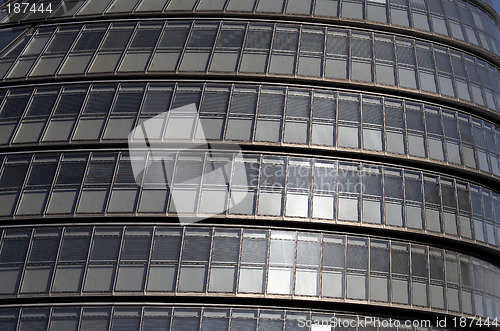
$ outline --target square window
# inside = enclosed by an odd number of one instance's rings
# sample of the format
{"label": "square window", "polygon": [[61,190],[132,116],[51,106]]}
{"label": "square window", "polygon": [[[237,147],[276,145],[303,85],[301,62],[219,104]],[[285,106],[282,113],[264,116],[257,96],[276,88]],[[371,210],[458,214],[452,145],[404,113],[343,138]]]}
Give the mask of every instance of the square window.
{"label": "square window", "polygon": [[347,61],[344,59],[326,59],[326,63],[325,76],[329,78],[342,79],[347,79]]}
{"label": "square window", "polygon": [[121,54],[98,54],[91,66],[88,72],[91,73],[95,73],[114,72],[119,60],[121,56]]}
{"label": "square window", "polygon": [[226,139],[231,140],[244,140],[248,141],[251,140],[252,132],[252,128],[253,120],[251,119],[229,118],[227,126]]}
{"label": "square window", "polygon": [[317,196],[317,195],[313,197],[313,218],[326,219],[334,219],[335,214],[334,213],[334,207],[335,201],[334,197],[330,196]]}
{"label": "square window", "polygon": [[113,189],[112,194],[111,192],[111,197],[108,208],[108,212],[113,213],[127,212],[129,213],[134,211],[135,209],[137,194],[138,193],[136,189]]}
{"label": "square window", "polygon": [[25,191],[22,197],[16,215],[38,215],[43,213],[43,211],[48,192],[44,191],[40,192],[41,191]]}
{"label": "square window", "polygon": [[0,294],[14,294],[18,291],[19,280],[21,272],[21,268],[0,268],[0,281],[2,285],[0,289]]}
{"label": "square window", "polygon": [[79,54],[74,55],[70,55],[66,60],[59,72],[59,75],[80,74],[83,74],[88,66],[89,63],[93,55]]}
{"label": "square window", "polygon": [[262,192],[261,190],[259,197],[258,210],[258,214],[261,215],[280,216],[281,214],[282,203],[281,198],[281,192]]}
{"label": "square window", "polygon": [[234,292],[236,268],[232,266],[224,267],[216,266],[212,266],[211,270],[209,288],[209,292]]}
{"label": "square window", "polygon": [[392,297],[393,295],[392,301],[395,303],[405,304],[409,304],[409,291],[408,280],[399,279],[393,278],[392,281]]}
{"label": "square window", "polygon": [[403,133],[393,132],[386,132],[386,147],[387,151],[391,153],[404,154],[405,152],[404,140]]}
{"label": "square window", "polygon": [[412,285],[412,302],[414,305],[427,307],[428,306],[427,285],[423,283],[417,282],[413,282]]}
{"label": "square window", "polygon": [[140,200],[139,207],[139,212],[144,213],[161,213],[165,212],[166,203],[167,201],[167,190],[155,190],[151,189],[151,190],[144,189]]}
{"label": "square window", "polygon": [[412,69],[398,68],[399,78],[399,86],[414,89],[418,88],[417,87],[417,85],[415,75],[415,71]]}
{"label": "square window", "polygon": [[370,300],[388,302],[388,291],[389,285],[388,287],[389,282],[387,278],[377,277],[370,276]]}
{"label": "square window", "polygon": [[438,76],[439,83],[440,87],[441,94],[442,94],[453,97],[455,96],[455,93],[453,88],[453,84],[451,78],[446,77],[442,76]]}
{"label": "square window", "polygon": [[195,139],[205,141],[206,139],[213,140],[220,140],[223,132],[224,118],[200,118],[199,123],[198,121],[195,137]]}
{"label": "square window", "polygon": [[30,74],[30,76],[50,76],[54,75],[57,69],[62,61],[63,57],[59,56],[60,57],[42,57],[38,62],[35,68]]}
{"label": "square window", "polygon": [[391,18],[392,24],[397,25],[409,27],[409,21],[408,14],[406,9],[401,9],[391,8]]}
{"label": "square window", "polygon": [[114,266],[108,265],[110,266],[89,266],[86,277],[84,288],[84,292],[109,292],[112,286],[114,275]]}
{"label": "square window", "polygon": [[202,71],[202,72],[206,71],[208,59],[209,59],[210,53],[206,52],[186,52],[182,60],[179,70],[182,71]]}
{"label": "square window", "polygon": [[263,141],[276,142],[280,141],[281,135],[281,122],[278,120],[258,120],[257,123],[255,141]]}
{"label": "square window", "polygon": [[437,92],[437,89],[434,75],[433,74],[420,71],[419,73],[420,75],[420,85],[422,90],[435,93]]}
{"label": "square window", "polygon": [[422,157],[426,157],[424,141],[424,137],[422,136],[413,135],[409,134],[408,137],[408,144],[409,154],[413,156]]}
{"label": "square window", "polygon": [[386,224],[392,226],[402,227],[403,225],[403,221],[402,208],[401,204],[391,203],[387,203],[386,201],[385,208]]}
{"label": "square window", "polygon": [[102,213],[103,211],[107,195],[107,190],[99,189],[93,189],[95,190],[88,189],[84,189],[81,195],[79,203],[77,210],[78,213]]}
{"label": "square window", "polygon": [[202,190],[201,199],[199,210],[200,213],[219,214],[225,213],[226,209],[226,200],[227,192],[224,190]]}
{"label": "square window", "polygon": [[176,266],[165,265],[152,265],[150,268],[149,273],[147,289],[149,291],[158,291],[162,292],[164,291],[171,292],[174,290],[177,271]]}
{"label": "square window", "polygon": [[238,292],[256,293],[263,293],[264,277],[264,268],[258,267],[250,267],[242,266],[240,269],[240,274]]}
{"label": "square window", "polygon": [[380,201],[363,200],[363,215],[362,219],[363,223],[371,223],[380,224],[382,223],[381,218],[381,205]]}
{"label": "square window", "polygon": [[315,4],[315,8],[314,15],[317,16],[322,16],[337,17],[338,15],[338,0],[316,0]]}
{"label": "square window", "polygon": [[439,211],[431,209],[426,209],[425,212],[426,218],[427,230],[435,232],[441,232],[440,215]]}
{"label": "square window", "polygon": [[358,2],[353,2],[343,1],[342,6],[342,14],[341,16],[345,18],[358,19],[362,20],[364,18],[363,11],[363,4]]}
{"label": "square window", "polygon": [[175,71],[179,58],[180,54],[179,50],[178,52],[173,51],[171,52],[159,52],[155,53],[152,60],[148,71]]}
{"label": "square window", "polygon": [[358,203],[357,199],[343,198],[339,198],[338,214],[338,218],[339,220],[348,221],[352,221],[357,222],[358,220]]}
{"label": "square window", "polygon": [[338,129],[338,146],[341,147],[355,148],[359,148],[359,135],[358,130],[360,130],[356,127],[339,126]]}
{"label": "square window", "polygon": [[75,120],[71,119],[69,120],[51,120],[49,124],[45,134],[42,141],[68,141],[74,125]]}
{"label": "square window", "polygon": [[422,229],[423,229],[423,223],[422,212],[421,207],[413,206],[407,206],[406,209],[406,223],[409,228]]}
{"label": "square window", "polygon": [[74,207],[76,200],[77,190],[54,190],[50,198],[47,210],[47,214],[69,214],[73,213]]}
{"label": "square window", "polygon": [[47,293],[49,288],[52,271],[52,267],[29,267],[25,272],[23,281],[20,293]]}
{"label": "square window", "polygon": [[308,129],[308,122],[289,122],[285,122],[284,142],[291,143],[296,143],[303,144],[307,143]]}
{"label": "square window", "polygon": [[38,142],[43,129],[46,123],[42,121],[37,122],[22,122],[20,127],[13,142],[16,143],[25,143]]}
{"label": "square window", "polygon": [[391,85],[395,85],[394,73],[394,69],[393,66],[378,64],[376,64],[376,82],[382,84]]}
{"label": "square window", "polygon": [[95,140],[99,139],[100,134],[102,130],[104,123],[104,119],[95,119],[81,118],[77,125],[75,133],[73,139],[76,140]]}
{"label": "square window", "polygon": [[145,267],[141,266],[123,266],[123,265],[119,267],[116,286],[116,291],[143,291],[144,285]]}
{"label": "square window", "polygon": [[445,309],[444,308],[444,290],[443,285],[432,285],[430,286],[431,296],[431,303],[433,308]]}
{"label": "square window", "polygon": [[237,67],[238,59],[238,53],[226,52],[215,52],[215,53],[210,66],[210,71],[219,72],[235,72]]}
{"label": "square window", "polygon": [[294,73],[295,63],[295,56],[291,55],[280,55],[274,54],[271,56],[271,60],[269,72],[275,74],[286,74],[290,75]]}
{"label": "square window", "polygon": [[372,67],[371,63],[365,62],[358,62],[352,61],[351,72],[351,78],[352,80],[363,81],[371,82],[372,80]]}
{"label": "square window", "polygon": [[382,134],[381,130],[373,129],[368,129],[364,128],[363,131],[363,148],[366,149],[371,150],[382,151],[383,150],[382,145]]}
{"label": "square window", "polygon": [[335,297],[340,298],[344,297],[344,278],[342,272],[329,272],[323,271],[322,276],[322,296],[327,297]]}
{"label": "square window", "polygon": [[319,278],[318,270],[300,269],[296,271],[295,288],[295,295],[299,295],[318,296],[318,292]]}
{"label": "square window", "polygon": [[197,202],[198,190],[196,189],[174,189],[172,192],[171,202],[169,208],[169,212],[178,213],[194,213],[196,209]]}
{"label": "square window", "polygon": [[244,53],[241,62],[240,72],[253,72],[262,73],[266,71],[267,54],[253,53]]}
{"label": "square window", "polygon": [[[255,191],[237,191],[234,189],[232,189],[231,194],[232,197],[230,201],[230,207],[229,212],[232,214],[245,214],[249,215],[254,213],[255,203]],[[238,202],[234,205],[233,202]]]}
{"label": "square window", "polygon": [[334,144],[334,128],[333,123],[319,124],[321,123],[313,123],[312,128],[312,144],[316,145],[320,145],[333,146]]}
{"label": "square window", "polygon": [[144,72],[145,70],[151,54],[149,53],[126,53],[119,69],[120,72]]}
{"label": "square window", "polygon": [[309,195],[305,194],[294,194],[290,192],[287,194],[286,207],[286,211],[285,216],[298,217],[309,217]]}
{"label": "square window", "polygon": [[292,288],[292,269],[286,268],[275,268],[271,267],[269,269],[267,287],[267,293],[272,294],[291,294]]}
{"label": "square window", "polygon": [[347,298],[352,299],[366,300],[366,291],[367,293],[366,286],[367,288],[366,279],[366,275],[356,274],[347,274]]}
{"label": "square window", "polygon": [[205,266],[181,266],[180,274],[179,279],[178,291],[185,292],[204,292],[205,290],[206,270]]}
{"label": "square window", "polygon": [[18,197],[17,193],[3,193],[1,194],[0,195],[0,216],[11,216],[14,207]]}
{"label": "square window", "polygon": [[322,58],[318,57],[314,57],[300,56],[299,59],[298,73],[299,75],[308,76],[321,76],[322,62]]}

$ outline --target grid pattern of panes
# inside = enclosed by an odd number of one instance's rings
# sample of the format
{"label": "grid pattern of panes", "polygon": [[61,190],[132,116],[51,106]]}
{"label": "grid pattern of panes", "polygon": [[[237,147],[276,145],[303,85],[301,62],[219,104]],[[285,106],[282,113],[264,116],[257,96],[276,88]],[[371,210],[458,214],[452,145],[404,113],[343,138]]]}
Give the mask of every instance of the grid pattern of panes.
{"label": "grid pattern of panes", "polygon": [[171,294],[217,296],[221,294],[267,296],[267,298],[292,296],[296,299],[320,298],[324,300],[362,302],[378,305],[389,302],[408,308],[420,308],[493,318],[500,317],[499,269],[488,262],[461,253],[408,242],[329,233],[231,228],[181,227],[98,227],[93,228],[73,227],[60,228],[8,229],[3,230],[0,254],[0,296],[5,297],[18,297],[49,294],[53,296],[109,294],[118,295],[162,295]]}
{"label": "grid pattern of panes", "polygon": [[16,42],[3,52],[0,62],[0,76],[7,81],[28,78],[115,73],[126,75],[131,73],[188,72],[218,72],[248,74],[261,73],[327,80],[348,80],[363,83],[373,83],[436,94],[472,103],[500,112],[500,86],[498,69],[484,61],[454,49],[386,34],[363,32],[349,29],[331,28],[309,24],[298,25],[290,24],[248,23],[227,20],[222,22],[204,21],[164,21],[97,23],[38,28]]}
{"label": "grid pattern of panes", "polygon": [[[499,247],[500,233],[500,194],[452,177],[388,166],[331,159],[248,155],[238,158],[229,154],[181,152],[176,154],[163,152],[132,157],[126,152],[68,152],[54,154],[48,153],[11,155],[0,159],[0,216],[4,218],[22,218],[39,216],[52,217],[67,215],[177,215],[214,215],[218,217],[249,217],[297,220],[312,219],[316,222],[335,222],[345,224],[359,224],[370,227],[380,227],[419,232],[425,231],[427,235],[440,235]],[[224,185],[214,180],[218,175],[211,170],[221,168],[234,169]],[[144,170],[135,178],[132,168]],[[173,195],[185,197],[173,204]],[[242,201],[235,205],[233,201]]]}
{"label": "grid pattern of panes", "polygon": [[[373,325],[369,330],[382,331],[387,329],[375,324],[376,320],[387,323],[390,318],[382,316],[377,317],[318,311],[285,309],[271,309],[248,307],[231,308],[226,306],[178,306],[174,307],[166,305],[136,306],[112,306],[102,305],[97,307],[88,305],[72,307],[56,306],[42,308],[0,309],[0,329],[8,331],[44,330],[57,331],[84,331],[91,330],[132,331],[139,330],[150,331],[155,330],[192,331],[198,330],[203,331],[223,330],[244,331],[270,330],[275,331],[333,331],[333,323],[344,326],[350,325],[371,320]],[[401,325],[390,329],[396,331],[423,331],[438,330],[434,327],[404,327],[406,321],[400,321],[393,318],[392,325]],[[444,331],[450,329],[438,328]],[[360,326],[359,330],[366,329]]]}
{"label": "grid pattern of panes", "polygon": [[[377,152],[423,158],[433,162],[442,162],[500,176],[500,129],[493,124],[451,109],[423,103],[362,93],[339,92],[331,90],[232,84],[176,84],[165,82],[148,83],[109,83],[58,85],[33,88],[24,87],[0,90],[0,144],[52,144],[60,142],[125,141],[133,128],[148,120],[155,122],[147,125],[155,132],[148,132],[150,141],[169,141],[173,139],[198,139],[202,130],[205,139],[265,144],[308,145],[316,148],[359,149],[369,153]],[[172,130],[182,114],[168,111],[193,103],[199,111],[199,123],[192,123],[194,130],[177,135]],[[137,138],[143,138],[139,131]]]}
{"label": "grid pattern of panes", "polygon": [[256,15],[283,14],[288,17],[305,15],[321,18],[340,18],[348,20],[363,20],[400,27],[412,28],[416,30],[431,32],[481,47],[498,55],[500,54],[500,33],[498,28],[495,24],[494,19],[481,9],[468,2],[460,0],[325,0],[290,0],[286,1],[282,0],[260,0],[256,5],[256,0],[161,0],[157,1],[149,0],[117,0],[65,1],[51,0],[54,13],[24,13],[5,15],[0,23],[7,23],[21,21],[39,20],[44,18],[77,17],[96,15],[107,15],[129,13],[164,12],[168,13],[182,11],[193,12],[204,12],[208,11],[232,13],[237,12],[251,12]]}

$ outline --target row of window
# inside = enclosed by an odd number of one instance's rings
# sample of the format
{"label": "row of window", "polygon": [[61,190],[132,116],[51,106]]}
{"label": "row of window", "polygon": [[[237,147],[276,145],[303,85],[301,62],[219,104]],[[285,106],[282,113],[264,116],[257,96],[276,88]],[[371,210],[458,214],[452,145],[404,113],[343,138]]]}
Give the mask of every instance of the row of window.
{"label": "row of window", "polygon": [[381,226],[446,235],[498,246],[500,238],[500,197],[498,193],[448,177],[423,172],[370,164],[334,160],[250,155],[187,152],[181,153],[100,153],[96,152],[91,154],[78,153],[22,155],[5,157],[0,177],[0,215],[4,217],[102,214],[108,215],[135,214],[219,216],[275,217],[299,219],[332,220],[362,223],[366,226]]}
{"label": "row of window", "polygon": [[346,299],[368,301],[374,304],[386,302],[415,307],[423,307],[491,318],[500,317],[500,290],[497,285],[500,281],[500,270],[488,262],[452,251],[400,241],[322,233],[231,228],[173,227],[111,227],[67,228],[6,229],[3,233],[0,254],[0,294],[6,297],[49,293],[54,296],[70,293],[85,295],[99,293],[123,294],[132,292],[164,295],[166,293],[204,293],[209,296],[221,293],[314,297],[330,300]]}
{"label": "row of window", "polygon": [[[268,86],[226,85],[220,84],[173,84],[165,82],[52,86],[32,88],[12,88],[0,94],[4,101],[0,103],[0,144],[52,143],[62,141],[97,141],[126,140],[136,125],[133,141],[143,139],[142,127],[146,127],[149,141],[193,140],[215,140],[313,145],[319,147],[355,148],[369,151],[408,155],[467,167],[500,176],[500,130],[492,124],[453,110],[420,103],[366,94],[338,92],[331,90],[287,88]],[[193,104],[198,114],[190,113],[190,106],[185,112],[178,108]]]}
{"label": "row of window", "polygon": [[[157,305],[153,306],[102,306],[60,307],[56,306],[41,308],[4,309],[0,310],[0,329],[7,331],[29,331],[33,330],[46,331],[74,331],[107,330],[116,331],[131,330],[156,331],[160,330],[187,331],[209,331],[213,330],[254,331],[260,330],[273,331],[326,331],[339,330],[350,327],[349,330],[357,330],[356,324],[366,323],[366,327],[359,326],[359,331],[369,329],[375,331],[383,331],[391,324],[393,331],[428,331],[437,329],[430,325],[418,327],[414,327],[409,323],[392,318],[390,323],[389,318],[337,313],[329,313],[306,310],[280,309],[271,309],[247,307],[232,308],[221,306],[214,307],[208,306],[201,307]],[[444,328],[438,328],[444,331],[449,330]]]}
{"label": "row of window", "polygon": [[[396,0],[390,1],[382,0],[287,0],[285,5],[285,0],[260,0],[256,5],[256,0],[163,0],[159,1],[145,0],[103,0],[67,2],[63,1],[57,8],[58,0],[52,2],[55,9],[50,18],[93,15],[127,13],[133,12],[138,13],[161,11],[171,12],[176,11],[201,12],[206,11],[231,12],[252,12],[256,14],[275,13],[282,13],[288,16],[307,15],[332,18],[337,17],[370,21],[423,30],[447,36],[473,44],[496,54],[500,54],[499,42],[500,34],[493,18],[477,7],[465,1],[459,0]],[[49,16],[49,12],[43,13],[21,13],[8,15],[0,23],[6,23],[42,19]]]}
{"label": "row of window", "polygon": [[199,21],[149,22],[135,23],[130,22],[100,23],[59,27],[43,27],[23,37],[5,51],[0,62],[0,76],[8,80],[33,77],[115,73],[206,72],[268,73],[274,75],[294,75],[327,79],[373,82],[380,84],[420,90],[477,104],[493,110],[500,111],[500,87],[498,70],[489,64],[476,58],[458,51],[415,40],[344,29],[327,28],[311,25]]}

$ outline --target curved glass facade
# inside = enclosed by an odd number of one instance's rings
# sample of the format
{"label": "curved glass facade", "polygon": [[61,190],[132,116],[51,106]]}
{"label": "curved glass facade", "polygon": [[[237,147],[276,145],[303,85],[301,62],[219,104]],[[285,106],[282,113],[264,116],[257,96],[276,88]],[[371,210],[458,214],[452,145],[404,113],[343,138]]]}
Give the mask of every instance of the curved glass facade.
{"label": "curved glass facade", "polygon": [[[188,330],[193,331],[200,330],[243,330],[247,331],[268,330],[284,330],[291,331],[315,330],[314,325],[328,327],[326,326],[348,327],[363,322],[374,330],[383,330],[390,325],[399,330],[412,330],[429,331],[438,329],[431,326],[418,326],[407,325],[405,320],[394,320],[390,323],[381,316],[365,316],[338,312],[308,311],[281,308],[265,309],[252,307],[244,308],[233,308],[222,306],[174,306],[160,305],[142,306],[138,305],[128,306],[119,305],[115,306],[104,305],[98,308],[90,306],[78,306],[74,307],[56,306],[41,308],[4,309],[0,311],[0,326],[4,330],[18,331],[31,329],[56,331],[79,330],[94,330],[98,328],[115,331],[130,330],[166,330],[181,331]],[[438,330],[454,330],[440,328]]]}
{"label": "curved glass facade", "polygon": [[113,16],[128,14],[136,14],[159,13],[172,14],[180,12],[191,13],[211,13],[220,15],[249,14],[256,16],[282,15],[288,18],[302,19],[306,17],[312,17],[318,20],[327,19],[336,23],[348,24],[350,20],[354,22],[361,20],[379,25],[389,25],[395,29],[414,30],[424,34],[433,33],[442,37],[464,42],[483,49],[496,55],[500,54],[500,32],[491,14],[492,10],[483,5],[479,6],[474,5],[484,1],[470,2],[459,0],[344,0],[269,0],[263,1],[251,0],[247,1],[239,0],[162,0],[158,1],[146,0],[84,0],[80,1],[53,1],[54,13],[21,13],[3,18],[2,23],[17,21],[26,22],[35,20],[65,18],[83,18],[96,15]]}
{"label": "curved glass facade", "polygon": [[[163,82],[153,82],[76,84],[29,88],[12,88],[3,90],[4,101],[0,111],[0,144],[15,146],[22,144],[47,144],[115,142],[125,141],[132,130],[153,117],[158,129],[149,139],[156,142],[175,140],[197,141],[201,129],[204,133],[204,139],[232,142],[289,146],[302,145],[313,148],[332,150],[361,150],[366,153],[382,153],[396,157],[409,157],[456,166],[500,176],[500,128],[493,123],[454,109],[406,99],[367,93],[357,93],[341,90],[271,85],[220,84],[208,82],[204,84]],[[199,119],[191,133],[176,134],[171,130],[184,115],[168,112],[193,103],[199,110]],[[133,137],[141,139],[143,133],[139,132]]]}
{"label": "curved glass facade", "polygon": [[298,77],[326,82],[331,81],[344,81],[358,84],[397,86],[399,90],[417,90],[421,92],[474,104],[496,112],[500,111],[500,85],[498,81],[498,69],[487,62],[453,48],[400,36],[343,28],[309,24],[274,24],[266,22],[216,21],[203,19],[187,21],[180,20],[135,22],[125,21],[108,24],[94,23],[64,26],[64,28],[46,27],[34,29],[4,51],[0,65],[0,77],[7,81],[30,78],[115,74],[129,75],[133,73],[159,74],[166,72],[173,72],[179,75],[198,73],[224,73],[228,75],[247,75],[264,74],[269,76]]}
{"label": "curved glass facade", "polygon": [[[500,19],[489,0],[7,0],[0,3],[0,330],[79,330],[270,331],[395,330],[474,329],[470,321],[497,323],[500,315]],[[365,325],[365,319],[380,320],[383,324]]]}
{"label": "curved glass facade", "polygon": [[7,229],[3,232],[2,249],[0,253],[0,277],[2,281],[1,297],[39,295],[64,296],[69,294],[85,296],[112,292],[116,295],[166,295],[181,294],[187,296],[233,295],[237,297],[250,294],[254,297],[287,297],[302,301],[317,297],[325,301],[367,302],[372,305],[382,305],[387,302],[413,309],[425,308],[485,317],[500,314],[500,293],[495,285],[500,282],[500,269],[485,261],[452,251],[404,241],[330,233],[223,227],[210,228],[202,227],[148,227],[144,226],[116,227],[63,228]]}
{"label": "curved glass facade", "polygon": [[[175,153],[156,151],[140,157],[125,152],[109,151],[87,153],[79,152],[24,154],[4,157],[0,181],[0,217],[6,220],[39,217],[105,215],[110,217],[139,215],[152,216],[187,214],[202,216],[208,214],[232,218],[277,219],[358,226],[387,228],[398,231],[426,232],[430,236],[443,235],[448,238],[457,239],[498,247],[500,238],[500,195],[494,191],[457,178],[413,169],[334,158],[311,158],[250,154],[237,158],[233,154],[188,152]],[[212,170],[223,164],[229,169],[246,169],[245,173],[234,171],[227,181],[227,188],[214,180]],[[180,192],[190,201],[173,204],[174,196]],[[133,167],[144,169],[139,176],[134,178]],[[180,180],[190,175],[196,175],[194,180]],[[173,183],[165,184],[164,178],[174,178]],[[241,195],[245,201],[234,204]]]}

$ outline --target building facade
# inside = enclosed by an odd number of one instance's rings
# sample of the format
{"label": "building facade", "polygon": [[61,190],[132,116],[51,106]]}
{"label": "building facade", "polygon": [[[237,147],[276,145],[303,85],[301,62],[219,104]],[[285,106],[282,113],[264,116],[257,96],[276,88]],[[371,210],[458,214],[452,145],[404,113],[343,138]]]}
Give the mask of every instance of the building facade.
{"label": "building facade", "polygon": [[[488,0],[51,0],[3,1],[0,22],[0,330],[342,330],[386,330],[474,329],[500,321],[500,19]],[[138,152],[131,147],[134,142],[147,144]]]}

